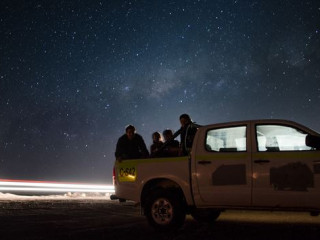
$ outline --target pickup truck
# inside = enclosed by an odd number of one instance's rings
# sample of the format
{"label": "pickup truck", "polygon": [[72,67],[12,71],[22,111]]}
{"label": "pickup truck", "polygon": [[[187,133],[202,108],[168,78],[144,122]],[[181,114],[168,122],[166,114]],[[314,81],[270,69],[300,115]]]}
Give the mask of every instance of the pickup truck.
{"label": "pickup truck", "polygon": [[115,191],[113,198],[134,201],[140,204],[142,212],[147,218],[149,223],[156,228],[162,230],[174,229],[180,227],[184,222],[186,214],[191,214],[196,220],[205,221],[213,221],[217,219],[222,211],[230,209],[255,210],[307,211],[316,217],[320,214],[320,134],[304,126],[294,122],[285,120],[251,120],[216,124],[199,127],[195,136],[189,156],[164,158],[135,159],[115,161],[113,176]]}

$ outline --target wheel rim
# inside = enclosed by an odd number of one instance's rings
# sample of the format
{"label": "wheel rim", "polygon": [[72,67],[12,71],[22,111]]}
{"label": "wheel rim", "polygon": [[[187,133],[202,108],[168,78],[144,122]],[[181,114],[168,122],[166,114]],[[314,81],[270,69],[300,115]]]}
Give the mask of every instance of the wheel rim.
{"label": "wheel rim", "polygon": [[152,216],[154,220],[157,224],[165,225],[170,223],[172,221],[173,215],[173,208],[171,203],[167,199],[161,198],[159,199],[157,199],[152,205]]}

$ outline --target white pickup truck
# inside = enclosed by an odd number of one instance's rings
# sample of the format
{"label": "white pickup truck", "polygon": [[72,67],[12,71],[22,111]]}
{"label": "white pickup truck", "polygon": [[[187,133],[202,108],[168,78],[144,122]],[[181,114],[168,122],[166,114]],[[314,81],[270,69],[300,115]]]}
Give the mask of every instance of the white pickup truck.
{"label": "white pickup truck", "polygon": [[116,161],[114,167],[114,174],[115,198],[122,200],[131,200],[141,204],[142,212],[147,218],[151,225],[160,229],[170,229],[179,227],[183,224],[186,214],[190,214],[197,220],[215,221],[218,217],[221,211],[228,209],[267,210],[307,211],[316,216],[320,213],[320,147],[319,134],[312,130],[295,122],[283,120],[255,120],[247,121],[224,123],[204,126],[199,128],[195,137],[190,155],[185,157],[139,159]]}

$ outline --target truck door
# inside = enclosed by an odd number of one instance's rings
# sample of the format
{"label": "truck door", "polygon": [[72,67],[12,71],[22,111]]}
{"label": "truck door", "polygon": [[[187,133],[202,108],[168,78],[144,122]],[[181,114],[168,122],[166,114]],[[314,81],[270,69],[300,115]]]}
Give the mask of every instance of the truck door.
{"label": "truck door", "polygon": [[241,125],[221,126],[206,129],[205,131],[201,131],[197,138],[197,147],[194,153],[197,184],[197,188],[200,194],[194,198],[198,206],[213,206],[230,205],[245,206],[250,205],[251,201],[251,154],[248,148],[249,142],[247,138],[249,129],[246,124],[239,124]]}
{"label": "truck door", "polygon": [[305,207],[320,207],[320,151],[313,149],[305,144],[307,133],[294,126],[275,124],[257,124],[252,128],[255,128],[256,142],[256,150],[253,154],[253,206],[262,207]]}

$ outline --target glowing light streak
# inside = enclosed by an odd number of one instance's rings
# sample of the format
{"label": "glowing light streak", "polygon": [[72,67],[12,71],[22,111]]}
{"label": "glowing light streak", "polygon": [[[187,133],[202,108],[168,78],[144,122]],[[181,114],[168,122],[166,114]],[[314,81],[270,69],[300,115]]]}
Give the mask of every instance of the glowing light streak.
{"label": "glowing light streak", "polygon": [[41,188],[33,187],[35,188],[27,187],[0,187],[0,191],[26,191],[45,192],[87,192],[106,193],[110,193],[114,192],[113,190],[101,189],[88,189],[82,188],[84,189],[74,188]]}
{"label": "glowing light streak", "polygon": [[7,180],[9,179],[3,180],[0,179],[0,191],[24,191],[47,192],[86,192],[109,193],[114,193],[114,187],[111,185],[104,185],[86,184],[64,183],[53,182],[33,181]]}

